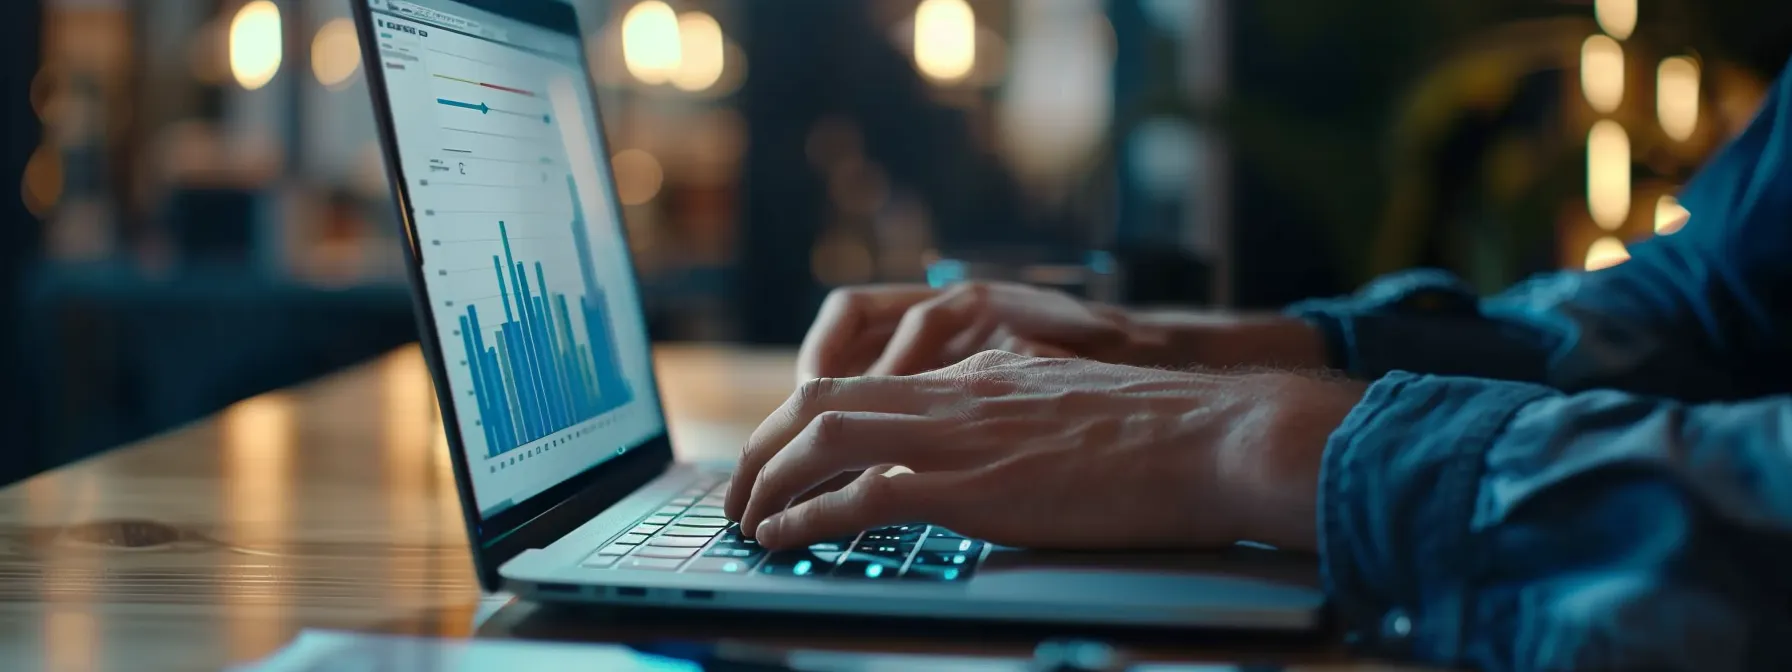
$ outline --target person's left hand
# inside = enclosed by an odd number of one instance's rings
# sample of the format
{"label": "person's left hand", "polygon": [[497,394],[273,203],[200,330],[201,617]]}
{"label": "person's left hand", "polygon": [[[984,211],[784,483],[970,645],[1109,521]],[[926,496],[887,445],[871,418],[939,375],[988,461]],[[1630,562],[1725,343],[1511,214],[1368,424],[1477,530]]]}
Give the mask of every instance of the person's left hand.
{"label": "person's left hand", "polygon": [[1215,375],[1138,368],[1071,359],[1041,359],[988,351],[944,369],[914,376],[822,379],[807,383],[749,439],[728,495],[726,513],[769,548],[793,547],[885,525],[924,521],[1007,546],[1066,549],[1215,547],[1246,538],[1291,548],[1313,548],[1319,460],[1326,439],[1362,395],[1362,384],[1287,373]]}

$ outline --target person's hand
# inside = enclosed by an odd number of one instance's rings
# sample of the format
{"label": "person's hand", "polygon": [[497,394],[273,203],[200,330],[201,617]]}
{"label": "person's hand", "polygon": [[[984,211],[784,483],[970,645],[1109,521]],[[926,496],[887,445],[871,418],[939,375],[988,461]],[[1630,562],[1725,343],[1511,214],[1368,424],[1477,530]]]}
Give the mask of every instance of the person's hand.
{"label": "person's hand", "polygon": [[1003,545],[1059,549],[1213,547],[1245,538],[1291,548],[1313,548],[1319,459],[1326,439],[1362,395],[1362,384],[1287,373],[1215,375],[1138,368],[1081,360],[1036,358],[988,351],[941,370],[914,376],[814,380],[805,385],[750,438],[727,496],[726,513],[769,548],[793,547],[889,524],[929,522]]}
{"label": "person's hand", "polygon": [[945,367],[980,351],[998,350],[1043,357],[1077,356],[1101,359],[1099,355],[1125,347],[1131,339],[1121,310],[1081,301],[1066,294],[1020,284],[972,282],[941,290],[922,285],[876,285],[836,289],[824,302],[799,351],[798,380],[867,375],[905,375]]}
{"label": "person's hand", "polygon": [[944,290],[912,285],[863,286],[836,290],[824,303],[800,350],[798,380],[875,375],[909,375],[956,363],[977,352],[996,350],[1041,357],[1075,357],[1137,366],[1226,368],[1260,366],[1321,369],[1326,363],[1323,343],[1315,330],[1302,321],[1278,316],[1242,316],[1203,312],[1131,313],[1116,307],[1079,300],[1064,293],[1011,283],[963,283]]}

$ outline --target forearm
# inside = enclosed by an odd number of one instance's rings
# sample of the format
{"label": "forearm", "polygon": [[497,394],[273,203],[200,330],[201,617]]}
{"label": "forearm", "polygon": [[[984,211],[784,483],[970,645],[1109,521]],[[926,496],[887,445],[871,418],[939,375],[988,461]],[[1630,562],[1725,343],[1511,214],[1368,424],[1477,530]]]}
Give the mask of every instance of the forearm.
{"label": "forearm", "polygon": [[1272,313],[1234,315],[1201,311],[1153,310],[1123,312],[1131,340],[1131,364],[1180,368],[1202,367],[1207,368],[1267,367],[1293,369],[1318,369],[1327,367],[1325,343],[1313,326],[1305,321]]}
{"label": "forearm", "polygon": [[1755,669],[1791,654],[1789,639],[1762,636],[1792,632],[1785,609],[1792,590],[1777,569],[1792,563],[1792,430],[1792,398],[1697,406],[1609,391],[1565,396],[1538,385],[1394,374],[1376,384],[1330,440],[1324,456],[1317,517],[1327,586],[1341,619],[1375,652],[1440,664],[1502,669]]}

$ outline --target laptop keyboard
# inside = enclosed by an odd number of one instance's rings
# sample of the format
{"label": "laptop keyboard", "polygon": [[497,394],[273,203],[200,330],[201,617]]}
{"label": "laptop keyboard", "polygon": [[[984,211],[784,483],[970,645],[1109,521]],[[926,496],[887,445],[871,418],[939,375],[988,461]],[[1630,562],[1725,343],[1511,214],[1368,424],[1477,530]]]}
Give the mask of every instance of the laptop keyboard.
{"label": "laptop keyboard", "polygon": [[590,568],[839,579],[962,582],[972,577],[988,545],[937,526],[922,524],[897,525],[866,531],[851,537],[814,544],[806,548],[771,552],[739,534],[739,527],[724,517],[725,477],[706,476],[591,554],[582,564]]}

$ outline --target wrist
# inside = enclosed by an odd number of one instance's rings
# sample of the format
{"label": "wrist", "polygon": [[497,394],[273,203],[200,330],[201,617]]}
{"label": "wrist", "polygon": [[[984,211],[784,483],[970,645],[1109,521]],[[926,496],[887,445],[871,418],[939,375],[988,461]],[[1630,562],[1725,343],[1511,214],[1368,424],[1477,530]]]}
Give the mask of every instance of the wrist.
{"label": "wrist", "polygon": [[1242,538],[1292,550],[1314,551],[1317,547],[1317,505],[1323,456],[1330,437],[1363,397],[1366,386],[1358,382],[1293,373],[1260,374],[1263,412],[1252,414],[1251,421],[1238,423],[1234,439],[1225,443],[1233,455],[1224,458],[1232,465],[1230,481],[1239,485],[1233,509],[1242,512]]}

